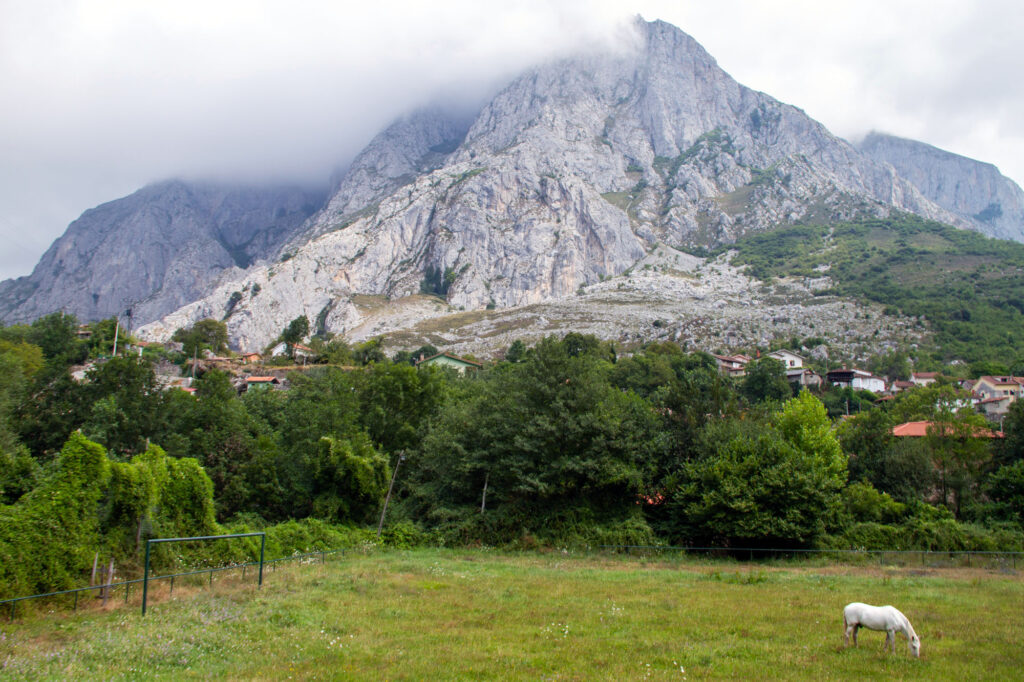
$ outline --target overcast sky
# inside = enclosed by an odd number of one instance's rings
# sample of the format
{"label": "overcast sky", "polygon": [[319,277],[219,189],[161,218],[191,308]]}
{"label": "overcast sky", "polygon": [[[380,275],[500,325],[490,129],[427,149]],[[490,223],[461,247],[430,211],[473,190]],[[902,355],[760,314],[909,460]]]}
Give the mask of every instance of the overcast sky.
{"label": "overcast sky", "polygon": [[695,37],[737,81],[801,108],[841,136],[854,140],[874,128],[993,163],[1018,183],[1024,182],[1024,14],[1012,0],[744,0],[565,0],[465,0],[348,2],[300,0],[184,0],[141,2],[137,0],[0,0],[0,278],[28,274],[51,242],[84,210],[166,177],[293,181],[323,184],[332,169],[348,161],[384,124],[442,91],[448,96],[479,96],[534,63],[556,54],[612,41],[632,15],[669,21]]}

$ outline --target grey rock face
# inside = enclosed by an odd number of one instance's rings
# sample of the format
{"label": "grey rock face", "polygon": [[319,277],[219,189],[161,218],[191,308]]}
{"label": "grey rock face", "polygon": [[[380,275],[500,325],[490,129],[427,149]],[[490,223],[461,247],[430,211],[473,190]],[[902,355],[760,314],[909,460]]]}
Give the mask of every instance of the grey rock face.
{"label": "grey rock face", "polygon": [[[277,249],[276,260],[236,271],[237,259],[202,261],[219,253],[196,227],[196,248],[176,239],[174,253],[196,249],[172,264],[169,247],[156,239],[154,272],[173,272],[173,284],[181,288],[180,302],[193,301],[144,329],[150,337],[161,338],[204,317],[225,317],[232,299],[239,299],[226,319],[233,342],[240,349],[257,349],[275,337],[290,320],[305,314],[319,331],[366,334],[388,302],[417,300],[403,309],[422,315],[533,305],[565,298],[628,272],[660,244],[683,247],[727,244],[744,234],[802,220],[830,221],[904,210],[962,227],[976,227],[978,219],[920,183],[907,181],[892,163],[881,163],[833,135],[798,109],[738,84],[690,37],[666,23],[636,21],[634,41],[610,53],[585,55],[540,66],[515,79],[468,120],[435,109],[418,112],[384,130],[353,162],[322,209],[288,238],[260,242],[263,255]],[[217,281],[189,288],[187,280],[218,268],[228,268]],[[436,295],[436,309],[418,298],[421,291]],[[153,281],[148,287],[169,292],[170,283]],[[116,253],[117,245],[104,243],[91,247]],[[100,285],[82,281],[82,291]]]}
{"label": "grey rock face", "polygon": [[669,24],[637,22],[635,42],[614,54],[597,54],[560,61],[531,70],[500,91],[467,127],[433,111],[416,114],[381,133],[351,166],[327,205],[292,244],[308,239],[289,262],[256,268],[146,330],[158,337],[224,309],[233,291],[260,292],[243,298],[228,321],[230,335],[240,348],[262,347],[289,321],[305,313],[320,331],[349,333],[369,319],[356,297],[370,295],[385,301],[411,298],[425,285],[455,309],[474,310],[529,305],[561,298],[628,270],[658,243],[681,246],[728,244],[742,234],[800,220],[833,220],[905,210],[964,227],[971,226],[962,216],[936,204],[888,165],[873,161],[797,109],[735,83],[694,40]]}
{"label": "grey rock face", "polygon": [[878,133],[871,133],[858,145],[861,151],[877,161],[891,165],[899,175],[915,185],[925,197],[968,222],[971,228],[993,237],[1024,242],[1024,193],[1016,183],[1000,174],[995,166],[944,151],[923,143]]}
{"label": "grey rock face", "polygon": [[229,269],[243,268],[271,254],[324,204],[322,192],[299,189],[236,188],[171,181],[149,186],[129,196],[85,212],[46,252],[31,275],[4,283],[0,293],[0,316],[7,322],[27,321],[61,308],[87,321],[109,317],[132,306],[136,322],[152,321],[208,293],[211,283]]}

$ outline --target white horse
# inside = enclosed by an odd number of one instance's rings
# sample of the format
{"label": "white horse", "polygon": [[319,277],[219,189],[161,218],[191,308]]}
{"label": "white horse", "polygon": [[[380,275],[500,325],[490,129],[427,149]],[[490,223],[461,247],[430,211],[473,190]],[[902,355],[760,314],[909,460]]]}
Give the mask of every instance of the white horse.
{"label": "white horse", "polygon": [[901,632],[907,637],[909,649],[915,657],[920,657],[920,640],[906,616],[893,606],[888,605],[879,607],[855,602],[847,605],[843,610],[844,632],[844,646],[848,646],[851,632],[853,636],[854,647],[857,645],[857,632],[860,627],[886,632],[885,651],[890,647],[895,654],[895,632]]}

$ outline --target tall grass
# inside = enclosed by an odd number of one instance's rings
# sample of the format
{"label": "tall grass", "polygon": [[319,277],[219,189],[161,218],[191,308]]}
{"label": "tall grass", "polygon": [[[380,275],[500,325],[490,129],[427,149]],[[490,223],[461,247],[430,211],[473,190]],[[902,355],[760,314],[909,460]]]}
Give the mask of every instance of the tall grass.
{"label": "tall grass", "polygon": [[[1024,621],[1024,582],[1017,573],[980,570],[741,564],[693,560],[647,560],[555,554],[504,555],[482,550],[417,550],[382,554],[348,554],[322,565],[283,567],[266,576],[264,588],[218,580],[213,587],[176,588],[173,598],[161,591],[143,619],[135,608],[48,616],[0,626],[0,676],[16,679],[530,679],[586,680],[671,679],[1014,679],[1024,663],[1018,640]],[[922,639],[922,659],[911,659],[901,638],[895,655],[882,653],[883,633],[862,632],[860,649],[841,648],[841,609],[854,600],[896,605],[909,616]]]}

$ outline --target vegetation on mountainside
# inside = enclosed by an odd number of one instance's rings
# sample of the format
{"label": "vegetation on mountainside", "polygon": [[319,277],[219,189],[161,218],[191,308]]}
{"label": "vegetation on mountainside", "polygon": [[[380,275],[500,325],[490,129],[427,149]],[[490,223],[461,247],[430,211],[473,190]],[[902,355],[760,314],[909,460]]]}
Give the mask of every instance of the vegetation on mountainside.
{"label": "vegetation on mountainside", "polygon": [[859,298],[884,304],[891,314],[924,317],[935,333],[934,359],[941,362],[958,359],[969,362],[1020,357],[1020,339],[1024,337],[1024,244],[991,238],[906,214],[891,218],[830,225],[798,225],[746,236],[727,248],[737,250],[733,263],[749,265],[751,274],[762,279],[781,277],[831,277],[833,287],[819,293]]}

